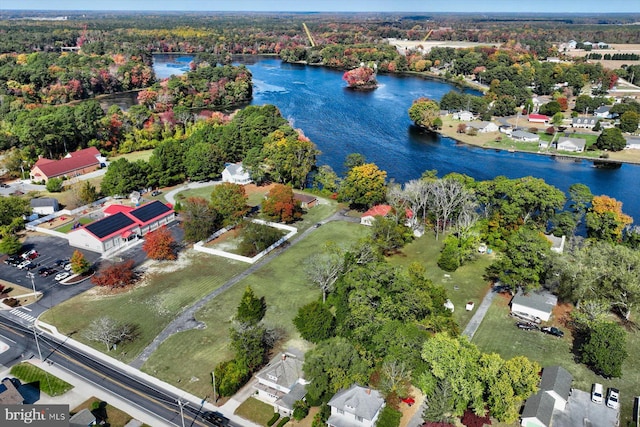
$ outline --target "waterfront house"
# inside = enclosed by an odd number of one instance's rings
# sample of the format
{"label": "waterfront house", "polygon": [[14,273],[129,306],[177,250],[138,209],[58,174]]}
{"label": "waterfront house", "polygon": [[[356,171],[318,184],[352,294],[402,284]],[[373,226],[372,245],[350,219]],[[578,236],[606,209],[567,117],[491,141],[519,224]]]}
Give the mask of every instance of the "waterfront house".
{"label": "waterfront house", "polygon": [[473,114],[469,111],[459,111],[453,113],[452,117],[454,120],[467,121],[471,121],[475,118]]}
{"label": "waterfront house", "polygon": [[222,173],[222,182],[228,182],[243,185],[251,183],[252,181],[248,172],[243,167],[242,163],[227,163]]}
{"label": "waterfront house", "polygon": [[494,132],[498,131],[498,127],[495,123],[491,122],[481,121],[479,122],[470,122],[466,123],[467,129],[471,128],[476,130],[477,132],[482,133]]}
{"label": "waterfront house", "polygon": [[626,143],[625,149],[640,149],[640,137],[636,136],[625,137]]}
{"label": "waterfront house", "polygon": [[586,144],[586,140],[581,138],[565,137],[559,137],[557,144],[557,150],[560,151],[576,152],[577,153],[584,152]]}
{"label": "waterfront house", "polygon": [[517,141],[530,142],[538,142],[541,138],[536,134],[525,131],[520,130],[516,130],[511,133],[511,138]]}

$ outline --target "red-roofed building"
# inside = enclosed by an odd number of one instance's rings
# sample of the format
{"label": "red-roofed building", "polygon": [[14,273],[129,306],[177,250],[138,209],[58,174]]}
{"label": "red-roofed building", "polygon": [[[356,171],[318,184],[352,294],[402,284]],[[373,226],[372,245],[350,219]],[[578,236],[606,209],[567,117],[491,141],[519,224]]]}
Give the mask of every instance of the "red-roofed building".
{"label": "red-roofed building", "polygon": [[34,181],[42,181],[46,182],[52,178],[73,177],[85,174],[94,171],[100,167],[100,160],[101,154],[95,147],[91,147],[71,153],[62,159],[58,160],[54,160],[42,158],[37,161],[32,168],[30,174],[30,178]]}
{"label": "red-roofed building", "polygon": [[528,117],[528,121],[534,123],[548,123],[550,119],[551,118],[547,116],[542,114],[529,114]]}
{"label": "red-roofed building", "polygon": [[[371,208],[367,211],[362,214],[360,223],[363,225],[372,226],[374,221],[376,217],[385,217],[391,212],[393,208],[389,205],[376,205]],[[413,217],[413,213],[410,209],[406,209],[405,215],[409,219]]]}
{"label": "red-roofed building", "polygon": [[172,208],[156,200],[136,208],[115,204],[105,208],[105,217],[72,231],[67,235],[70,246],[76,247],[100,253],[107,253],[123,247],[127,242],[141,237],[152,231],[169,224],[175,220],[175,213]]}

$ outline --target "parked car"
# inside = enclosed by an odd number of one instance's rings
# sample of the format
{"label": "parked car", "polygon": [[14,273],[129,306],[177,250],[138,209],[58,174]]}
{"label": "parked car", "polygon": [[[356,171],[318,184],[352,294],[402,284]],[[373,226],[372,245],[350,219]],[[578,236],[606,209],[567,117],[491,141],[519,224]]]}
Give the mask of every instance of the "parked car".
{"label": "parked car", "polygon": [[552,327],[546,326],[548,327],[542,327],[541,330],[542,332],[559,337],[563,337],[565,333],[561,330],[555,327],[551,326]]}
{"label": "parked car", "polygon": [[153,197],[160,195],[162,192],[159,190],[155,190],[151,192],[151,196],[155,196]]}
{"label": "parked car", "polygon": [[594,383],[592,387],[591,398],[592,402],[599,404],[603,403],[603,388],[602,384],[596,383]]}
{"label": "parked car", "polygon": [[29,270],[29,271],[34,269],[36,268],[41,264],[37,263],[33,263],[31,262],[24,267],[24,269]]}
{"label": "parked car", "polygon": [[70,263],[68,263],[64,265],[64,270],[67,271],[71,271],[72,267],[72,264]]}
{"label": "parked car", "polygon": [[38,271],[37,273],[40,275],[43,275],[48,269],[48,267],[41,267]]}
{"label": "parked car", "polygon": [[521,322],[516,322],[516,326],[520,329],[525,330],[539,330],[539,328],[536,324],[529,322],[525,322],[519,321]]}
{"label": "parked car", "polygon": [[17,265],[17,268],[22,270],[23,269],[28,265],[31,264],[31,260],[25,260],[23,261]]}
{"label": "parked car", "polygon": [[615,388],[609,388],[608,391],[606,403],[606,406],[613,409],[618,409],[619,407],[619,390]]}
{"label": "parked car", "polygon": [[21,254],[22,259],[26,260],[29,259],[29,260],[37,258],[39,255],[37,251],[33,249],[31,250],[30,250]]}
{"label": "parked car", "polygon": [[510,315],[517,318],[530,322],[538,324],[542,323],[540,318],[527,313],[522,312],[518,311],[511,311]]}
{"label": "parked car", "polygon": [[68,272],[64,272],[64,271],[56,275],[54,279],[57,281],[59,281],[63,280],[69,276],[70,275]]}
{"label": "parked car", "polygon": [[16,266],[22,262],[22,261],[19,257],[15,256],[9,256],[8,258],[4,260],[4,263],[8,265],[15,266]]}
{"label": "parked car", "polygon": [[9,188],[10,186],[8,184],[4,183],[0,183],[0,188]]}
{"label": "parked car", "polygon": [[58,273],[58,270],[51,268],[47,269],[42,275],[44,277],[50,276],[54,274]]}
{"label": "parked car", "polygon": [[69,262],[69,259],[59,259],[55,261],[55,265],[58,266],[62,266]]}

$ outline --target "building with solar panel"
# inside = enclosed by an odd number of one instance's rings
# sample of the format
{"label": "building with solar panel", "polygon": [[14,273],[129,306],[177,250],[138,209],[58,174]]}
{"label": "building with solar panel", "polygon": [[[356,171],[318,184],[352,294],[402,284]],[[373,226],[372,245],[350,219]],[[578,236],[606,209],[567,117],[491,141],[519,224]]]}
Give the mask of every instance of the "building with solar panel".
{"label": "building with solar panel", "polygon": [[84,249],[104,254],[121,248],[131,241],[140,238],[150,232],[175,221],[175,210],[161,202],[156,200],[134,209],[124,206],[112,205],[104,212],[107,216],[70,232],[68,238],[70,246]]}

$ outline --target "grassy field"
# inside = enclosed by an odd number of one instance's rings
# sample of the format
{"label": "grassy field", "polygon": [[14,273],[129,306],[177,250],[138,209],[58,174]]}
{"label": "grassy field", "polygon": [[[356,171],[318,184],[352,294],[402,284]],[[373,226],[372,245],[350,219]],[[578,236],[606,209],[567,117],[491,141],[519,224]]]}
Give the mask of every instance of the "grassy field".
{"label": "grassy field", "polygon": [[[106,411],[108,419],[109,425],[112,427],[124,427],[127,423],[133,419],[133,417],[121,410],[112,406],[107,403],[106,407]],[[92,397],[87,400],[72,410],[71,409],[71,414],[75,414],[79,412],[84,409],[92,410],[94,408],[94,404],[98,404],[102,401],[96,397]]]}
{"label": "grassy field", "polygon": [[[62,233],[67,233],[71,230],[73,226],[76,221],[72,221],[54,230]],[[77,220],[81,225],[85,225],[90,223],[94,221],[93,219],[86,217],[81,217]]]}
{"label": "grassy field", "polygon": [[268,307],[265,319],[266,325],[280,329],[286,338],[296,340],[298,336],[291,321],[297,313],[298,308],[320,297],[320,291],[308,284],[302,266],[303,262],[328,241],[343,245],[348,245],[369,232],[369,228],[357,224],[341,222],[331,222],[323,226],[288,250],[230,289],[217,297],[196,314],[196,319],[206,324],[207,328],[187,331],[172,336],[162,344],[143,366],[144,371],[200,396],[211,395],[211,372],[216,364],[232,357],[232,352],[229,346],[229,328],[242,294],[249,284],[258,296],[264,296]]}
{"label": "grassy field", "polygon": [[234,413],[239,416],[260,425],[267,425],[267,423],[272,417],[274,413],[274,407],[255,398],[252,397],[247,399],[236,409]]}
{"label": "grassy field", "polygon": [[592,383],[597,382],[602,383],[604,387],[615,387],[620,389],[622,407],[620,421],[620,426],[627,426],[631,418],[633,396],[640,395],[640,364],[636,356],[640,353],[640,332],[636,331],[629,332],[627,347],[629,355],[623,366],[623,377],[614,379],[606,379],[595,374],[584,365],[575,363],[570,333],[566,327],[560,327],[565,331],[565,335],[562,339],[534,331],[523,331],[514,326],[515,320],[509,316],[509,295],[500,294],[494,301],[472,341],[483,351],[499,353],[505,360],[518,355],[524,355],[544,366],[560,365],[567,369],[573,376],[573,388],[590,392]]}
{"label": "grassy field", "polygon": [[73,386],[59,378],[54,376],[34,365],[25,362],[12,366],[10,373],[24,383],[29,384],[34,383],[38,383],[38,387],[41,392],[53,397],[62,395],[73,388]]}
{"label": "grassy field", "polygon": [[127,159],[130,162],[134,162],[140,160],[148,161],[151,156],[153,152],[153,148],[148,150],[137,151],[133,152],[124,154],[119,154],[110,158],[109,161],[111,162],[123,158]]}
{"label": "grassy field", "polygon": [[461,267],[456,272],[448,273],[440,269],[437,265],[437,260],[444,241],[442,237],[437,241],[432,233],[427,233],[404,247],[400,253],[389,258],[390,263],[407,266],[413,262],[418,262],[424,266],[428,277],[436,284],[442,285],[447,291],[449,297],[455,307],[454,316],[462,330],[470,320],[474,312],[463,309],[468,301],[473,301],[478,305],[491,285],[482,278],[487,266],[491,264],[494,258],[491,254],[479,255],[475,261]]}
{"label": "grassy field", "polygon": [[[81,333],[93,319],[103,316],[110,316],[124,323],[131,323],[138,326],[139,336],[135,341],[118,346],[118,350],[110,352],[110,355],[126,362],[131,360],[154,339],[157,334],[180,312],[223,284],[232,277],[247,268],[247,264],[226,259],[191,252],[185,263],[175,263],[173,268],[169,267],[163,273],[149,273],[145,284],[140,284],[128,290],[110,294],[99,288],[82,294],[61,304],[46,312],[42,317],[43,321],[56,325],[61,332],[92,346],[100,351],[104,350],[104,344],[86,341]],[[166,262],[165,266],[173,265]]]}

